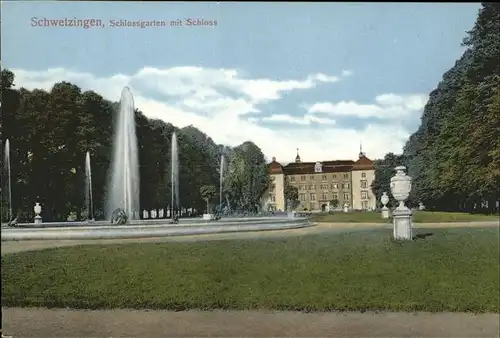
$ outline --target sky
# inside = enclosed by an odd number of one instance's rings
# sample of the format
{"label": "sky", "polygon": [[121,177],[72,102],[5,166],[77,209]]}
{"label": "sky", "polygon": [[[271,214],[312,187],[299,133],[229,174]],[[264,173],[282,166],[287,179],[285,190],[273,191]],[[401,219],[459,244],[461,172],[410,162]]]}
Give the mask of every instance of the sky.
{"label": "sky", "polygon": [[320,161],[357,158],[361,144],[366,155],[372,159],[381,158],[388,152],[400,153],[408,137],[417,129],[429,94],[464,51],[460,43],[474,24],[480,3],[267,3],[83,2],[3,1],[1,5],[2,25],[1,53],[2,67],[14,71],[16,87],[51,89],[55,82],[70,81],[85,90],[94,90],[107,99],[118,102],[123,86],[131,87],[136,107],[149,117],[162,119],[179,127],[194,125],[219,143],[234,146],[248,140],[255,142],[269,159],[273,157],[284,163],[293,161],[298,150],[303,161]]}

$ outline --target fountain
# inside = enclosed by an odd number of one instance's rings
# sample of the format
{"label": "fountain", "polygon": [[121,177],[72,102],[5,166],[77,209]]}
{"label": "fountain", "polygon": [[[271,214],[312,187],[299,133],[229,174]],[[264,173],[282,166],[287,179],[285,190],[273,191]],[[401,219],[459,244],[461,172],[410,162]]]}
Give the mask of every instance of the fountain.
{"label": "fountain", "polygon": [[5,191],[6,197],[6,201],[8,204],[8,215],[7,219],[9,223],[13,220],[12,203],[12,196],[11,175],[10,152],[10,146],[9,139],[7,139],[5,143],[4,154],[4,171],[5,169],[4,175],[6,175],[5,181],[6,183]]}
{"label": "fountain", "polygon": [[174,131],[172,135],[171,144],[171,202],[172,212],[171,214],[173,219],[175,215],[175,210],[179,210],[179,169],[178,148],[177,133]]}
{"label": "fountain", "polygon": [[[171,223],[161,218],[165,215],[162,208],[158,213],[156,209],[142,211],[143,220],[139,220],[139,179],[138,150],[135,126],[134,103],[130,90],[126,87],[122,92],[119,112],[116,117],[114,129],[115,136],[113,144],[112,162],[107,189],[106,214],[107,221],[96,220],[90,223],[86,221],[54,222],[43,222],[41,217],[42,207],[38,201],[33,209],[36,216],[33,223],[16,223],[14,227],[3,228],[1,232],[1,241],[22,240],[100,239],[111,238],[130,238],[190,235],[287,229],[294,229],[313,226],[307,218],[297,217],[293,219],[286,217],[233,217],[213,223],[201,218],[179,220],[177,215],[180,206],[179,191],[179,154],[177,134],[173,132],[171,143],[171,166],[172,206],[169,215],[172,219]],[[85,162],[86,194],[86,206],[90,219],[95,216],[93,197],[90,155],[87,151]],[[9,213],[12,214],[12,205],[10,193],[10,170],[9,145],[7,140],[6,147],[6,163],[8,170]],[[227,170],[226,155],[221,160],[221,184]],[[228,196],[226,196],[227,208],[231,210]]]}
{"label": "fountain", "polygon": [[124,211],[128,219],[133,219],[137,215],[136,211],[140,210],[139,205],[139,177],[138,152],[135,121],[134,102],[132,94],[129,88],[125,87],[121,93],[120,108],[116,120],[114,129],[115,135],[113,146],[112,164],[108,186],[108,198],[106,208],[106,214],[109,220],[114,210],[120,208]]}
{"label": "fountain", "polygon": [[85,161],[85,207],[87,219],[90,221],[92,221],[94,217],[93,212],[93,205],[92,184],[91,163],[90,158],[90,154],[87,150]]}
{"label": "fountain", "polygon": [[222,206],[223,194],[223,190],[224,176],[226,168],[226,160],[224,152],[224,147],[222,150],[220,162],[220,168],[219,191],[220,196],[219,197],[219,205]]}

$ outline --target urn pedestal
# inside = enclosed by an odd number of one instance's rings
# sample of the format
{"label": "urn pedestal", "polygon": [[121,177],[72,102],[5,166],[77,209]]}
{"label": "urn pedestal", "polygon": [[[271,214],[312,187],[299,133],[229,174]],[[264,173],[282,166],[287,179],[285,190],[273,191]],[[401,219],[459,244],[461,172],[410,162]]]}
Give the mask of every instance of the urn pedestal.
{"label": "urn pedestal", "polygon": [[399,210],[397,209],[393,211],[393,235],[394,239],[399,240],[410,240],[413,238],[412,229],[413,228],[412,221],[412,213],[410,209],[404,210]]}
{"label": "urn pedestal", "polygon": [[215,219],[215,215],[213,214],[203,214],[202,219],[208,221],[214,220]]}
{"label": "urn pedestal", "polygon": [[406,175],[404,171],[406,168],[403,166],[399,166],[395,168],[396,174],[393,178],[392,176],[390,185],[392,194],[399,203],[398,207],[393,212],[393,235],[395,240],[412,240],[412,211],[406,206],[404,202],[409,196],[411,189],[411,177]]}

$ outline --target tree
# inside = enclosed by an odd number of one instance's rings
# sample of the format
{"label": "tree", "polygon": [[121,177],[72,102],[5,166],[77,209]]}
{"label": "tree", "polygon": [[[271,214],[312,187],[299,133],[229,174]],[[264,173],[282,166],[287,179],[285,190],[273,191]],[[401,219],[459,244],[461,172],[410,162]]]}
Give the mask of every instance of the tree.
{"label": "tree", "polygon": [[421,125],[408,141],[403,151],[413,180],[411,199],[421,201],[430,209],[466,211],[480,210],[483,206],[490,211],[498,210],[496,206],[499,200],[498,188],[500,181],[500,142],[498,136],[500,132],[500,105],[499,100],[500,80],[500,37],[498,33],[500,29],[500,6],[495,3],[483,3],[475,24],[462,44],[468,48],[451,69],[444,74],[442,80],[431,94],[423,113]]}
{"label": "tree", "polygon": [[291,185],[286,181],[285,180],[284,192],[285,204],[285,209],[288,209],[289,206],[291,209],[295,209],[300,203],[300,202],[298,198],[299,194],[298,193],[298,188],[295,186]]}
{"label": "tree", "polygon": [[210,201],[211,200],[216,196],[217,192],[215,186],[211,185],[207,186],[207,185],[200,187],[200,194],[205,201],[206,201],[207,213],[210,213],[210,209],[209,205]]}
{"label": "tree", "polygon": [[6,69],[3,69],[1,72],[1,85],[2,89],[9,89],[14,86],[14,74],[10,71]]}
{"label": "tree", "polygon": [[269,184],[269,177],[268,168],[262,151],[253,142],[245,142],[239,146],[229,150],[229,171],[225,181],[225,190],[231,201],[235,203],[240,210],[252,211],[256,211],[260,203],[259,203],[262,196],[268,188]]}
{"label": "tree", "polygon": [[338,199],[332,199],[329,203],[333,208],[337,208],[338,207],[340,203]]}
{"label": "tree", "polygon": [[[12,193],[14,211],[20,221],[27,221],[32,218],[33,204],[38,201],[42,204],[44,221],[65,221],[70,213],[80,214],[85,206],[84,161],[86,152],[90,151],[91,159],[94,202],[97,220],[103,216],[112,150],[113,134],[113,122],[120,103],[107,100],[93,91],[82,92],[78,86],[67,82],[55,83],[49,91],[36,89],[30,91],[23,88],[13,90],[14,74],[4,69],[2,73],[2,145],[8,137],[11,145]],[[199,189],[204,186],[218,186],[220,177],[219,170],[221,145],[215,144],[211,138],[192,126],[180,129],[163,121],[146,118],[144,113],[136,108],[135,116],[139,161],[140,201],[141,209],[166,208],[170,205],[170,153],[172,132],[176,131],[178,136],[180,171],[180,205],[184,212],[203,210],[205,203]],[[268,181],[264,158],[259,148],[249,141],[236,148],[245,167],[235,181],[240,190],[232,196],[237,200],[241,200],[244,207],[253,206],[263,192],[262,188]]]}
{"label": "tree", "polygon": [[379,201],[384,192],[386,192],[390,199],[390,201],[394,202],[390,189],[390,179],[394,176],[395,172],[394,168],[398,166],[405,165],[405,159],[404,155],[396,155],[392,153],[389,153],[385,155],[384,159],[374,161],[375,173],[375,178],[371,186],[372,191],[377,201]]}

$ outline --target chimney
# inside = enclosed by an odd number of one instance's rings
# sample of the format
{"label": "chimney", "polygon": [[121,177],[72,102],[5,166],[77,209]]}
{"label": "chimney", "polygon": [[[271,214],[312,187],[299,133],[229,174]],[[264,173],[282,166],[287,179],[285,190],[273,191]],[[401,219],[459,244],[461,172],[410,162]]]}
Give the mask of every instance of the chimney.
{"label": "chimney", "polygon": [[272,157],[272,162],[276,162],[276,157]]}

